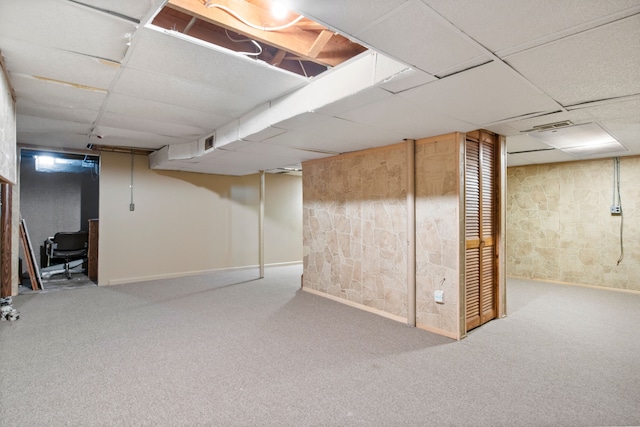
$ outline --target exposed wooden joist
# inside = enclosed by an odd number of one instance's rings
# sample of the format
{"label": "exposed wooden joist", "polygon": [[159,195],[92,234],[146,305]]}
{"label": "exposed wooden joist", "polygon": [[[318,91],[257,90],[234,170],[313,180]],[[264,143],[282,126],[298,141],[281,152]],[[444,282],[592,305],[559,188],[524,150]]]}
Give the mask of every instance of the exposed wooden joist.
{"label": "exposed wooden joist", "polygon": [[197,22],[197,18],[196,17],[192,17],[188,24],[186,26],[183,31],[184,34],[188,34],[191,29],[196,22]]}
{"label": "exposed wooden joist", "polygon": [[[278,31],[265,31],[253,28],[245,24],[231,14],[218,7],[206,8],[203,0],[170,0],[166,6],[170,8],[176,10],[210,23],[233,31],[255,40],[295,54],[307,60],[330,66],[335,66],[365,50],[362,46],[352,43],[345,43],[337,41],[335,37],[330,38],[321,51],[314,58],[308,55],[318,37],[316,32],[304,30],[294,26]],[[279,24],[268,17],[265,10],[251,3],[240,0],[219,0],[215,3],[229,8],[249,22],[259,26],[271,27]]]}
{"label": "exposed wooden joist", "polygon": [[308,56],[312,58],[316,58],[334,35],[332,31],[327,30],[323,30],[318,36],[311,47],[307,53]]}
{"label": "exposed wooden joist", "polygon": [[287,54],[288,53],[284,50],[278,50],[275,55],[273,59],[269,63],[274,66],[279,66]]}

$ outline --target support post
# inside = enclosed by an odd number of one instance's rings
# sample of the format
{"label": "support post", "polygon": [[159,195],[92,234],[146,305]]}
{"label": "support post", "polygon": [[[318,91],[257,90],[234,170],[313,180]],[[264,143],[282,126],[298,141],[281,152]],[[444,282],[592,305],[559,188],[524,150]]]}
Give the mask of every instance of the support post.
{"label": "support post", "polygon": [[0,190],[1,196],[0,200],[1,208],[1,224],[2,232],[0,244],[0,262],[1,270],[0,297],[4,298],[12,295],[12,283],[11,285],[12,271],[11,267],[12,261],[12,185],[2,181]]}
{"label": "support post", "polygon": [[407,151],[407,240],[408,247],[407,250],[407,325],[416,327],[416,232],[415,203],[415,140],[411,139],[406,139]]}
{"label": "support post", "polygon": [[264,278],[264,271],[265,267],[264,258],[264,218],[265,196],[265,172],[260,170],[260,191],[259,214],[259,260],[260,278]]}

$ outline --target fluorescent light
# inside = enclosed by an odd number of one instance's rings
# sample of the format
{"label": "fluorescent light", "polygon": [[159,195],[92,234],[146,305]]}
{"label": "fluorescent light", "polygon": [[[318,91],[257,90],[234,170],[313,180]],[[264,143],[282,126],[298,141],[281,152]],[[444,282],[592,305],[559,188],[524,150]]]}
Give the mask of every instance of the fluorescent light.
{"label": "fluorescent light", "polygon": [[583,158],[594,155],[610,152],[614,152],[627,151],[625,147],[621,144],[612,136],[596,123],[587,123],[589,124],[574,125],[545,131],[528,133],[528,135],[539,140],[547,145],[579,158]]}
{"label": "fluorescent light", "polygon": [[587,124],[577,125],[546,131],[528,134],[537,139],[554,148],[561,149],[608,144],[612,142],[617,142],[612,136],[605,131],[597,123],[591,123]]}

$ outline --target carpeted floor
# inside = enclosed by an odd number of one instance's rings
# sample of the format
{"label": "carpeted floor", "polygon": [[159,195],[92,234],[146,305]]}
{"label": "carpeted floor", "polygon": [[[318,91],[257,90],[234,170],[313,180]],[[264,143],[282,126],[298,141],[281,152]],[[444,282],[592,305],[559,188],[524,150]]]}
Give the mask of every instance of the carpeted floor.
{"label": "carpeted floor", "polygon": [[122,425],[169,426],[444,426],[539,426],[640,425],[640,295],[511,279],[508,286],[509,317],[488,323],[457,342],[349,307],[299,290],[301,266],[267,268],[265,279],[257,280],[257,271],[248,270],[134,284],[25,295],[14,298],[14,307],[20,311],[20,321],[0,323],[0,426],[99,426]]}

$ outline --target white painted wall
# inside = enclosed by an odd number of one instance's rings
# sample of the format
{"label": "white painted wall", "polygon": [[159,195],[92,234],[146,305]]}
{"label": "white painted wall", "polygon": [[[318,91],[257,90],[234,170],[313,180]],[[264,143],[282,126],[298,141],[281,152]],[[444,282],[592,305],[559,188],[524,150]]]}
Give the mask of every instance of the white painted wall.
{"label": "white painted wall", "polygon": [[[130,212],[130,154],[103,153],[101,157],[100,204],[99,283],[105,285],[195,274],[218,269],[258,265],[258,253],[259,175],[237,177],[149,169],[147,156],[135,156],[134,175],[134,211]],[[302,258],[302,214],[301,177],[267,175],[265,217],[265,263],[300,262]]]}
{"label": "white painted wall", "polygon": [[0,70],[0,177],[5,180],[15,184],[17,178],[16,167],[16,114],[15,105],[10,93],[9,82],[6,80],[5,73]]}

